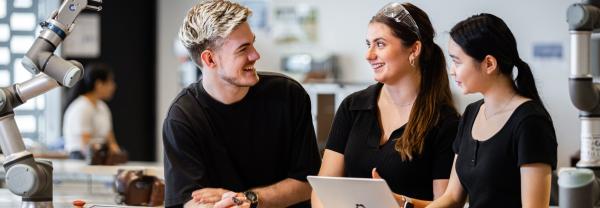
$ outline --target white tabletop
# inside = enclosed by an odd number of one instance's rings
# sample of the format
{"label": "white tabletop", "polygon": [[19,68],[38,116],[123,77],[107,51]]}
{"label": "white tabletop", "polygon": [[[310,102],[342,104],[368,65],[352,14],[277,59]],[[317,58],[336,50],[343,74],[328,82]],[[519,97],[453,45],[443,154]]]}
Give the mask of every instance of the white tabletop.
{"label": "white tabletop", "polygon": [[[117,206],[115,201],[116,193],[113,188],[114,178],[119,169],[138,170],[143,170],[146,175],[153,175],[164,179],[163,165],[158,163],[148,162],[129,162],[123,165],[107,166],[87,165],[85,161],[81,160],[63,159],[51,159],[53,166],[53,203],[55,208],[65,207],[71,208],[74,200],[80,199],[87,202],[86,207],[128,207],[126,206]],[[0,208],[5,207],[20,207],[21,203],[21,197],[15,195],[5,188],[0,188]],[[0,168],[0,181],[3,180],[5,172],[4,168]],[[4,159],[0,157],[0,163]]]}

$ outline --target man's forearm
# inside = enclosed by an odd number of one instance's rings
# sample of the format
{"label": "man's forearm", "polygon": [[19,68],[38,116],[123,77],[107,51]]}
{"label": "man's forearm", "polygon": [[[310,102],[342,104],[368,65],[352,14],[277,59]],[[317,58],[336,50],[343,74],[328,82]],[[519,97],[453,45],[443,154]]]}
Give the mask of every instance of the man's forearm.
{"label": "man's forearm", "polygon": [[288,178],[275,184],[265,187],[255,188],[251,191],[257,192],[259,199],[259,207],[264,208],[287,207],[303,201],[310,200],[311,189],[310,185],[306,182],[301,181],[289,178]]}

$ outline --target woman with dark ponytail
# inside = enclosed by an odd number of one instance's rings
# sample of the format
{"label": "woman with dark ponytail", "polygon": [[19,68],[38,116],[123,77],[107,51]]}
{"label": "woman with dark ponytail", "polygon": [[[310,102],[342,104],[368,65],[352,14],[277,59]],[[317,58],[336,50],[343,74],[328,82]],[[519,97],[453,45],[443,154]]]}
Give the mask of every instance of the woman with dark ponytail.
{"label": "woman with dark ponytail", "polygon": [[[440,196],[446,188],[450,174],[453,157],[451,146],[456,134],[459,116],[453,104],[444,55],[439,46],[433,42],[435,32],[427,14],[417,7],[409,3],[391,3],[382,8],[371,20],[368,26],[366,59],[370,64],[374,74],[374,78],[378,83],[347,97],[341,104],[337,112],[324,154],[319,176],[355,177],[380,177],[386,180],[400,205],[404,206],[413,198],[432,200]],[[313,193],[312,207],[323,207],[317,195]]]}
{"label": "woman with dark ponytail", "polygon": [[115,139],[112,126],[112,116],[110,110],[105,102],[111,99],[116,88],[113,72],[106,64],[91,64],[85,67],[84,76],[73,89],[69,95],[68,102],[63,121],[63,133],[65,140],[65,149],[73,159],[84,159],[87,154],[89,143],[104,143],[108,145],[109,149],[114,152],[119,152],[121,151]]}
{"label": "woman with dark ponytail", "polygon": [[530,67],[519,56],[515,39],[507,25],[499,18],[493,15],[483,13],[460,22],[451,29],[448,49],[453,62],[451,73],[464,93],[481,93],[484,98],[468,106],[461,119],[457,136],[453,146],[456,157],[448,188],[442,197],[432,203],[429,207],[463,207],[468,195],[470,207],[549,207],[551,171],[556,168],[557,156],[557,142],[552,121],[539,96]]}

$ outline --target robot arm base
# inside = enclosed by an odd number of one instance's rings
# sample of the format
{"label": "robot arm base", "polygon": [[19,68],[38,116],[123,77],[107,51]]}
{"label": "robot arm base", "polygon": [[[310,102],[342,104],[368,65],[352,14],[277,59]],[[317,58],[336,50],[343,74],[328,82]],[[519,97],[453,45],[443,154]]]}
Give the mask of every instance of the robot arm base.
{"label": "robot arm base", "polygon": [[10,161],[5,162],[4,167],[6,171],[6,180],[8,189],[16,195],[22,196],[24,201],[52,201],[52,165],[50,161],[35,161],[32,154],[28,152],[24,152],[20,157],[11,159]]}

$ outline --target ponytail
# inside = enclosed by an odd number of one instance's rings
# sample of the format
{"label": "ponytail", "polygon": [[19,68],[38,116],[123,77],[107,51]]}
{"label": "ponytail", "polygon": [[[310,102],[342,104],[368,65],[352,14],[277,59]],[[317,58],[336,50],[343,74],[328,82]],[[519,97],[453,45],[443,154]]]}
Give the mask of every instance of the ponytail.
{"label": "ponytail", "polygon": [[516,78],[514,87],[518,94],[525,97],[529,98],[537,102],[541,105],[543,104],[537,90],[534,78],[531,70],[528,64],[519,58],[517,58],[515,65],[518,71],[518,74]]}
{"label": "ponytail", "polygon": [[94,63],[86,65],[82,79],[74,86],[67,91],[67,95],[65,104],[63,106],[63,111],[65,111],[68,106],[76,99],[81,95],[93,91],[95,87],[95,83],[99,80],[103,82],[107,81],[113,73],[111,68],[107,65],[102,63]]}
{"label": "ponytail", "polygon": [[85,88],[84,79],[81,79],[80,81],[76,83],[73,87],[69,88],[67,88],[66,93],[66,101],[63,106],[63,112],[66,111],[66,110],[71,103],[81,95],[85,93]]}
{"label": "ponytail", "polygon": [[412,109],[404,132],[395,144],[395,148],[400,154],[403,161],[410,160],[413,158],[413,153],[422,154],[424,147],[424,138],[428,131],[442,119],[442,109],[446,108],[450,108],[454,114],[458,115],[454,107],[452,96],[449,86],[449,81],[446,68],[446,61],[442,49],[436,44],[432,42],[423,45],[420,61],[421,69],[421,77],[420,92],[416,99]]}

